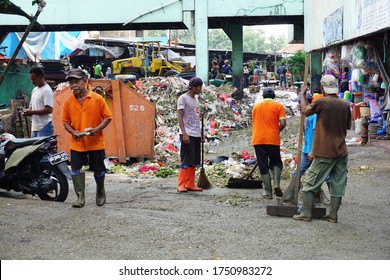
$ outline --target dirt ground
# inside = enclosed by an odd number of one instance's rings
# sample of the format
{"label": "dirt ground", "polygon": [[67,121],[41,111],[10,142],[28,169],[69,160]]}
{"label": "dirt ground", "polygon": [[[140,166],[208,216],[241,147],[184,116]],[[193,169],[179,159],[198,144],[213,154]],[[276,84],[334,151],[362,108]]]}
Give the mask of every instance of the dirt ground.
{"label": "dirt ground", "polygon": [[[160,179],[131,179],[125,175],[109,174],[106,178],[107,202],[102,208],[95,205],[95,188],[91,172],[87,172],[86,206],[81,209],[75,209],[70,206],[76,198],[71,181],[68,199],[64,203],[42,202],[39,198],[0,190],[0,259],[5,260],[43,259],[64,260],[84,259],[97,260],[101,259],[118,260],[219,260],[260,260],[323,259],[340,260],[390,260],[390,183],[390,167],[389,146],[374,141],[370,146],[349,146],[349,169],[347,190],[339,212],[339,223],[333,224],[319,220],[308,222],[295,221],[291,219],[266,215],[266,205],[276,205],[276,197],[271,201],[262,198],[262,189],[236,189],[216,187],[197,193],[191,192],[179,195],[176,190],[177,178]],[[250,145],[248,139],[239,133],[234,137],[224,139],[220,146],[213,148],[219,155],[241,145],[244,149]],[[290,181],[286,179],[282,183],[285,189]]]}

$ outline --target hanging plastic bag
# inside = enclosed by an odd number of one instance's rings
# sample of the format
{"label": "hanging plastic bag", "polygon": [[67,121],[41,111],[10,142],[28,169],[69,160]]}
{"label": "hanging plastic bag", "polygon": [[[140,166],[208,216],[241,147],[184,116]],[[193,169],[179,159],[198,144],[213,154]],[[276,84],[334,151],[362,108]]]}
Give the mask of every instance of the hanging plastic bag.
{"label": "hanging plastic bag", "polygon": [[363,73],[361,71],[359,74],[359,83],[364,83],[365,78]]}
{"label": "hanging plastic bag", "polygon": [[331,48],[326,54],[325,58],[323,62],[323,63],[326,67],[326,71],[335,74],[339,74],[340,70],[340,58],[339,53],[335,48]]}
{"label": "hanging plastic bag", "polygon": [[366,65],[365,57],[366,55],[366,48],[365,48],[363,43],[361,42],[359,42],[352,48],[351,53],[351,59],[353,67],[356,68],[360,69],[365,67]]}
{"label": "hanging plastic bag", "polygon": [[354,69],[352,72],[351,77],[351,81],[353,82],[357,82],[359,81],[360,69]]}

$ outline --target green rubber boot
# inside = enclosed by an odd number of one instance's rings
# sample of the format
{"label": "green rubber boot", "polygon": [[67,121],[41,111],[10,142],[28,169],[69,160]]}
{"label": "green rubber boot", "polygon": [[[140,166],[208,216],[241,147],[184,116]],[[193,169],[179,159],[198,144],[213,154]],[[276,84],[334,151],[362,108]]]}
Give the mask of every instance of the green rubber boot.
{"label": "green rubber boot", "polygon": [[272,192],[271,177],[269,173],[261,175],[263,181],[265,193],[263,196],[264,198],[268,199],[272,199],[273,197]]}
{"label": "green rubber boot", "polygon": [[75,191],[76,194],[78,199],[77,202],[73,203],[72,206],[72,207],[77,208],[81,208],[84,206],[85,202],[85,174],[86,173],[82,172],[76,175],[72,175],[72,179]]}
{"label": "green rubber boot", "polygon": [[283,195],[283,193],[280,187],[281,173],[282,169],[276,166],[273,168],[274,182],[274,191],[276,196],[278,197],[282,197]]}
{"label": "green rubber boot", "polygon": [[312,219],[312,210],[314,197],[314,193],[310,191],[308,192],[303,192],[303,207],[302,212],[298,215],[294,215],[293,218],[295,220],[308,221],[309,223]]}
{"label": "green rubber boot", "polygon": [[104,183],[104,177],[101,179],[96,179],[95,177],[96,187],[97,185],[96,198],[96,203],[99,207],[100,206],[104,205],[106,201],[106,197]]}
{"label": "green rubber boot", "polygon": [[338,211],[341,204],[342,197],[337,197],[331,196],[330,201],[330,207],[329,214],[323,217],[322,216],[322,220],[325,220],[332,223],[337,223],[338,221]]}

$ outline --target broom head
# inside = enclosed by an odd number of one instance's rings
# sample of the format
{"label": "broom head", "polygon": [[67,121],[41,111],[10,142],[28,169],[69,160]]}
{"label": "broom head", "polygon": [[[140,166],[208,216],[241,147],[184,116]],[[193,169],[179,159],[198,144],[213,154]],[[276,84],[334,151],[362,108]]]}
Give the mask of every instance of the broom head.
{"label": "broom head", "polygon": [[197,187],[204,189],[210,189],[212,186],[207,177],[205,173],[205,172],[204,168],[201,168],[199,176],[197,183]]}

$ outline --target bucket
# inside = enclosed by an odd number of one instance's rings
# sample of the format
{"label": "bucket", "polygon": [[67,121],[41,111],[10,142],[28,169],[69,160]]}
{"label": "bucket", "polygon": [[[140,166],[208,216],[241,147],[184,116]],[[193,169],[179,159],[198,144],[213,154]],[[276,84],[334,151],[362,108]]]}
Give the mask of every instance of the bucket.
{"label": "bucket", "polygon": [[370,139],[374,139],[378,136],[377,131],[379,128],[380,127],[379,124],[371,123],[370,123],[368,127],[368,131]]}
{"label": "bucket", "polygon": [[370,123],[368,128],[369,130],[369,134],[377,134],[377,131],[379,128],[380,127],[379,124],[374,123]]}
{"label": "bucket", "polygon": [[343,97],[343,99],[347,101],[351,101],[352,97],[350,92],[349,91],[345,91]]}
{"label": "bucket", "polygon": [[360,116],[363,117],[370,117],[370,107],[366,106],[360,106]]}
{"label": "bucket", "polygon": [[355,92],[353,93],[354,101],[355,104],[358,103],[362,102],[362,92]]}

